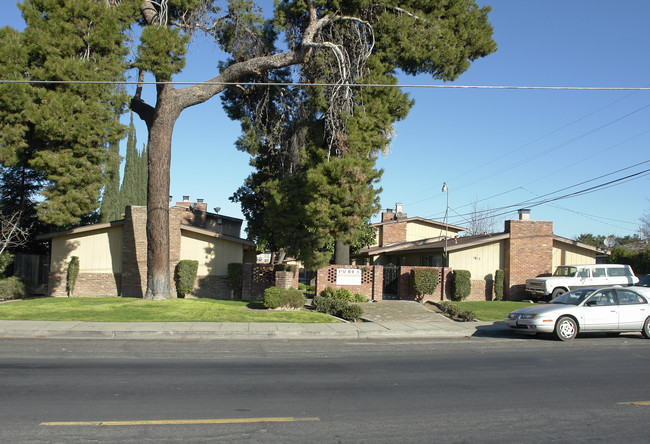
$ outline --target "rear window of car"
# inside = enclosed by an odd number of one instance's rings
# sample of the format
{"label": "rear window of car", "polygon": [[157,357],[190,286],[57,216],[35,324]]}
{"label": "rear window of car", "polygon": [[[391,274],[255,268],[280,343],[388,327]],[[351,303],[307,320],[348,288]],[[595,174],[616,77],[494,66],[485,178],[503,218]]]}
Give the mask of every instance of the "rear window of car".
{"label": "rear window of car", "polygon": [[621,277],[623,276],[628,277],[632,276],[630,271],[627,267],[623,267],[617,268],[619,267],[615,268],[608,268],[608,276],[613,277]]}
{"label": "rear window of car", "polygon": [[618,289],[617,291],[619,302],[619,304],[624,305],[645,304],[646,300],[641,296],[631,291]]}

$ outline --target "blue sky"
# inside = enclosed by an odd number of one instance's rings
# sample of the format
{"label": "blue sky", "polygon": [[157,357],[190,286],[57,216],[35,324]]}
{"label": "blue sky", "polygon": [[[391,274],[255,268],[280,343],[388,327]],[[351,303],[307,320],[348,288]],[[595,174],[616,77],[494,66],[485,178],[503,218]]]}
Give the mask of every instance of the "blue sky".
{"label": "blue sky", "polygon": [[[607,91],[405,88],[417,103],[406,120],[395,125],[397,133],[389,154],[377,162],[383,170],[381,208],[393,208],[398,201],[408,215],[443,220],[447,195],[440,190],[444,181],[449,186],[449,222],[464,227],[474,204],[481,209],[491,209],[496,214],[496,231],[503,229],[503,220],[515,218],[517,208],[531,208],[531,219],[553,221],[555,234],[571,238],[583,233],[629,235],[636,233],[641,215],[650,209],[650,174],[642,172],[650,168],[650,91]],[[650,86],[650,34],[647,22],[650,17],[650,3],[646,0],[626,0],[615,3],[603,0],[479,1],[479,5],[492,5],[491,21],[499,51],[474,63],[458,80],[447,85],[605,87],[645,88]],[[242,218],[240,207],[227,200],[251,172],[246,155],[235,150],[233,143],[240,134],[239,123],[230,121],[222,110],[219,97],[184,112],[176,123],[172,148],[171,193],[177,201],[185,195],[206,200],[210,209],[219,206],[222,214]],[[194,40],[185,70],[174,80],[199,82],[215,76],[220,54],[208,41]],[[23,25],[17,6],[5,6],[0,24],[22,29]],[[424,76],[402,77],[400,84],[443,84]],[[542,201],[593,188],[591,192],[538,205]],[[137,122],[138,147],[146,141],[146,128]],[[266,13],[271,1],[261,1]]]}

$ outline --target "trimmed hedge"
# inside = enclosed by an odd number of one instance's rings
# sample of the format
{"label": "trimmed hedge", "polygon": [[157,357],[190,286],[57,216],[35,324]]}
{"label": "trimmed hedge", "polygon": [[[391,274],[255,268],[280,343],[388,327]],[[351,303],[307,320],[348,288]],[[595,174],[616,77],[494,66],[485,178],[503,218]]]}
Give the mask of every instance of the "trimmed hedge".
{"label": "trimmed hedge", "polygon": [[277,309],[281,308],[286,309],[299,309],[306,303],[306,299],[300,290],[292,288],[287,289],[279,287],[269,287],[264,291],[263,304],[267,309]]}
{"label": "trimmed hedge", "polygon": [[185,297],[185,295],[189,294],[193,291],[198,271],[198,261],[194,260],[180,260],[176,267],[175,276],[176,286],[178,297]]}
{"label": "trimmed hedge", "polygon": [[410,280],[412,288],[416,291],[416,299],[421,302],[424,299],[425,295],[432,295],[437,287],[438,284],[439,274],[437,269],[412,269],[410,273]]}
{"label": "trimmed hedge", "polygon": [[80,265],[79,262],[79,257],[75,256],[72,256],[69,262],[67,272],[66,290],[67,290],[68,297],[72,296],[79,272]]}
{"label": "trimmed hedge", "polygon": [[461,301],[465,299],[470,295],[471,291],[471,275],[470,271],[466,270],[453,270],[453,284],[452,300],[457,301]]}
{"label": "trimmed hedge", "polygon": [[505,276],[504,270],[498,269],[500,270],[496,270],[494,280],[494,296],[495,300],[504,300],[504,274]]}

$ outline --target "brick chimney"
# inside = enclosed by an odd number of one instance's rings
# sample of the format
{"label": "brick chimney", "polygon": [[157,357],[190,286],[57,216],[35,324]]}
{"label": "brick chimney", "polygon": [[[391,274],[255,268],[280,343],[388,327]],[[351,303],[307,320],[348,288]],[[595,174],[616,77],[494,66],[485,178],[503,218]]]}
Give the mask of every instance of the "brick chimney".
{"label": "brick chimney", "polygon": [[382,213],[382,222],[394,222],[396,223],[383,225],[380,234],[379,245],[382,246],[406,241],[406,222],[404,221],[407,217],[407,214],[402,212],[403,207],[401,203],[396,203],[395,210],[389,209]]}
{"label": "brick chimney", "polygon": [[505,253],[505,274],[506,286],[509,290],[509,300],[522,300],[525,293],[525,282],[527,278],[537,277],[542,274],[552,273],[553,239],[553,223],[548,221],[530,221],[530,209],[519,209],[519,220],[510,220],[505,222],[505,230],[510,236]]}

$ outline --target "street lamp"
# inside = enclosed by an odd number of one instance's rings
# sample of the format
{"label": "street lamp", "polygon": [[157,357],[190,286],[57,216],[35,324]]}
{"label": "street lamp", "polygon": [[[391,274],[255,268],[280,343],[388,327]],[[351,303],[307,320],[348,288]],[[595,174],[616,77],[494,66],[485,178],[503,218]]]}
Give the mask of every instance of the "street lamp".
{"label": "street lamp", "polygon": [[[448,254],[447,246],[448,232],[448,221],[449,199],[449,193],[448,188],[446,182],[443,182],[443,185],[441,191],[442,192],[447,194],[446,210],[445,215],[445,229],[446,227],[445,236],[445,243],[444,254],[445,262],[449,261],[448,260],[447,258]],[[446,265],[446,263],[442,265]]]}

